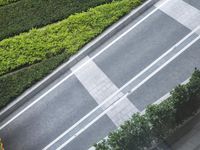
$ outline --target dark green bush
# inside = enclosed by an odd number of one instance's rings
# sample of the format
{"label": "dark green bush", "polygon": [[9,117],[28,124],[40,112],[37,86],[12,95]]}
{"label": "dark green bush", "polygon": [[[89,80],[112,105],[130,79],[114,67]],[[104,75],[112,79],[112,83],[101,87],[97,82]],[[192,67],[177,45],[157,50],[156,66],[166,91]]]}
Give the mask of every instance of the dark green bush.
{"label": "dark green bush", "polygon": [[0,0],[0,7],[6,5],[11,4],[9,3],[13,3],[18,1],[20,0]]}
{"label": "dark green bush", "polygon": [[150,132],[156,141],[162,140],[169,136],[173,130],[176,125],[176,122],[175,117],[176,111],[174,107],[173,101],[170,97],[169,99],[163,102],[159,105],[150,105],[146,110],[145,116],[149,121],[151,125],[151,132]]}
{"label": "dark green bush", "polygon": [[10,74],[0,77],[0,109],[2,109],[4,107],[16,97],[18,96],[28,88],[34,84],[36,82],[40,80],[55,69],[58,65],[69,58],[69,55],[65,53],[56,56],[39,63],[23,69],[11,74]]}
{"label": "dark green bush", "polygon": [[[51,23],[56,22],[65,18],[72,14],[79,12],[85,11],[92,7],[94,7],[98,5],[106,3],[111,2],[111,0],[21,0],[16,3],[0,7],[0,40],[4,39],[9,37],[29,30],[33,28],[37,28]],[[16,0],[0,0],[1,3],[2,1],[2,5],[14,1],[18,1]]]}
{"label": "dark green bush", "polygon": [[125,122],[125,124],[121,126],[121,128],[117,131],[113,133],[110,134],[109,139],[110,137],[109,143],[110,147],[115,150],[128,150],[143,149],[144,147],[148,147],[151,145],[152,137],[150,133],[151,129],[151,128],[148,123],[148,121],[145,116],[137,114],[134,114],[134,115],[130,121]]}
{"label": "dark green bush", "polygon": [[163,140],[164,140],[175,132],[178,126],[179,126],[186,120],[190,117],[194,115],[200,107],[200,71],[196,69],[195,70],[189,82],[185,85],[180,85],[175,88],[171,93],[171,95],[168,99],[157,105],[152,105],[148,106],[144,115],[134,115],[131,120],[130,120],[123,125],[117,130],[115,132],[111,133],[108,139],[95,145],[96,149],[97,150],[142,150],[147,148],[151,148],[152,144],[158,143]]}

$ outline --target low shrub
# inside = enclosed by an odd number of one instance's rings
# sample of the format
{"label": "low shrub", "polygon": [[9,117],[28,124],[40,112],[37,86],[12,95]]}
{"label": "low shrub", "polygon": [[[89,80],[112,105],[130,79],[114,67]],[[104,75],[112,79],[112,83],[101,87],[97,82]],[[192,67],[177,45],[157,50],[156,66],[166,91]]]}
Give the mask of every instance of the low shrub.
{"label": "low shrub", "polygon": [[195,70],[189,82],[185,85],[180,85],[175,88],[171,93],[171,95],[168,99],[157,105],[152,105],[148,106],[144,115],[133,115],[132,119],[128,121],[117,130],[109,135],[109,138],[95,145],[96,149],[97,150],[143,150],[149,148],[154,144],[164,140],[175,132],[178,126],[179,126],[186,120],[193,115],[199,110],[200,106],[200,71],[196,69]]}
{"label": "low shrub", "polygon": [[70,16],[70,17],[58,23],[51,25],[45,27],[40,29],[34,29],[27,33],[24,33],[18,36],[12,38],[6,39],[0,42],[0,75],[5,74],[12,71],[23,67],[28,66],[46,59],[66,51],[69,53],[73,54],[75,53],[88,42],[99,34],[107,27],[118,20],[122,16],[129,11],[134,7],[138,6],[141,2],[141,0],[132,0],[130,1],[126,0],[122,0],[124,1],[115,2],[108,4],[103,5],[82,13]]}
{"label": "low shrub", "polygon": [[9,5],[7,4],[13,3],[18,1],[20,0],[0,0],[0,6]]}
{"label": "low shrub", "polygon": [[64,54],[58,55],[56,56],[36,64],[18,71],[11,74],[10,74],[0,77],[0,109],[2,109],[4,107],[15,98],[18,96],[28,88],[41,79],[50,73],[61,63],[69,58],[69,55],[66,53],[62,53]]}
{"label": "low shrub", "polygon": [[[33,28],[38,28],[61,20],[68,17],[69,15],[80,12],[85,11],[92,7],[111,2],[112,0],[0,0],[1,5],[5,5],[0,7],[0,40],[10,37],[29,30]],[[8,5],[7,4],[15,1],[19,1],[18,2]]]}
{"label": "low shrub", "polygon": [[[58,23],[45,27],[41,29],[34,29],[27,33],[24,33],[19,36],[4,40],[0,42],[0,74],[2,75],[0,78],[0,108],[2,108],[18,96],[26,89],[42,78],[49,73],[65,60],[74,54],[78,52],[79,49],[94,38],[101,33],[110,25],[115,22],[121,17],[132,9],[143,2],[140,0],[124,0],[120,1],[116,1],[109,4],[105,4],[91,9],[87,12],[82,13],[70,16],[69,18],[62,21]],[[9,72],[15,70],[21,68],[23,68],[19,70],[8,74],[5,74]]]}

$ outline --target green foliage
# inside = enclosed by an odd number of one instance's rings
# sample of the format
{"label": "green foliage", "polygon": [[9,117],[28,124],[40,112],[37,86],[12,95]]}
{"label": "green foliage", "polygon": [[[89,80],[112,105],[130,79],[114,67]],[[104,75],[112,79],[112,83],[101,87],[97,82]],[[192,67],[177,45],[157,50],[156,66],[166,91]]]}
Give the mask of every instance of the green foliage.
{"label": "green foliage", "polygon": [[114,2],[110,4],[106,4],[89,10],[89,11],[73,15],[66,19],[58,23],[51,25],[45,27],[40,29],[34,29],[27,33],[24,33],[18,36],[12,38],[6,39],[0,42],[0,75],[5,74],[12,71],[23,67],[28,66],[46,59],[66,51],[72,55],[78,51],[82,47],[91,40],[99,34],[107,27],[118,20],[122,16],[133,8],[137,6],[141,3],[140,0],[132,0],[130,1],[126,0],[122,0],[124,1]]}
{"label": "green foliage", "polygon": [[61,54],[51,58],[31,66],[10,74],[0,77],[0,109],[4,107],[16,97],[23,92],[28,88],[51,72],[61,63],[69,58],[69,56],[67,53],[63,53]]}
{"label": "green foliage", "polygon": [[0,6],[9,5],[7,4],[13,3],[18,1],[20,0],[0,0]]}
{"label": "green foliage", "polygon": [[111,133],[108,139],[95,145],[96,149],[97,150],[141,150],[149,148],[154,144],[166,139],[168,137],[174,133],[177,127],[190,117],[194,115],[200,107],[200,71],[196,69],[195,70],[191,78],[189,83],[185,85],[180,85],[175,88],[171,93],[171,97],[161,103],[157,105],[152,105],[147,108],[144,115],[134,115],[131,120],[130,120],[123,125],[117,130],[115,132]]}
{"label": "green foliage", "polygon": [[19,34],[19,33],[27,31],[33,28],[36,28],[41,27],[45,25],[53,23],[68,17],[69,15],[80,12],[85,11],[92,7],[111,2],[113,0],[0,0],[2,4],[13,1],[19,1],[16,3],[0,7],[0,40]]}
{"label": "green foliage", "polygon": [[142,116],[138,114],[134,114],[134,115],[131,120],[127,121],[124,125],[122,125],[118,131],[114,132],[109,135],[109,144],[112,149],[117,150],[127,150],[132,149],[136,150],[137,149],[141,150],[145,148],[143,147],[148,147],[151,145],[152,137],[150,133],[151,129],[150,124],[149,126],[148,121],[145,116]]}
{"label": "green foliage", "polygon": [[[74,54],[82,47],[91,40],[101,33],[105,29],[110,25],[118,20],[122,16],[127,13],[133,8],[141,4],[141,0],[121,0],[109,4],[105,4],[89,10],[89,11],[73,15],[66,19],[62,21],[52,25],[50,25],[40,29],[34,29],[27,33],[24,33],[18,36],[12,38],[6,39],[0,42],[0,74],[2,75],[0,78],[0,108],[4,107],[15,98],[21,94],[22,92],[49,73],[65,60]],[[12,72],[14,70],[18,71]]]}
{"label": "green foliage", "polygon": [[171,134],[176,125],[176,122],[175,117],[176,111],[174,107],[173,101],[170,97],[169,99],[165,101],[158,105],[151,105],[146,109],[146,113],[145,115],[149,121],[151,125],[151,133],[154,138],[155,141],[156,139],[159,143],[160,140],[163,140]]}

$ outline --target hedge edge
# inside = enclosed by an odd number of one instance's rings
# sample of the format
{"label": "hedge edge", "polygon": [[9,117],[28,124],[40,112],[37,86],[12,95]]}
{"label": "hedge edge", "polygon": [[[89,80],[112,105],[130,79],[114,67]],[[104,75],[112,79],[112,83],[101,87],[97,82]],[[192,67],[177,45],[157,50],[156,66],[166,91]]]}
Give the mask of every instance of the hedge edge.
{"label": "hedge edge", "polygon": [[0,120],[3,120],[9,115],[17,109],[34,96],[40,91],[46,87],[62,75],[73,66],[82,59],[90,53],[95,49],[104,43],[123,28],[129,24],[130,22],[138,17],[148,9],[151,7],[160,0],[147,0],[146,2],[137,8],[132,10],[131,12],[123,17],[119,21],[115,23],[107,29],[105,31],[92,41],[85,45],[77,54],[70,58],[70,60],[65,63],[61,65],[50,74],[41,81],[37,83],[30,88],[28,89],[20,96],[15,100],[9,104],[3,109],[0,112]]}

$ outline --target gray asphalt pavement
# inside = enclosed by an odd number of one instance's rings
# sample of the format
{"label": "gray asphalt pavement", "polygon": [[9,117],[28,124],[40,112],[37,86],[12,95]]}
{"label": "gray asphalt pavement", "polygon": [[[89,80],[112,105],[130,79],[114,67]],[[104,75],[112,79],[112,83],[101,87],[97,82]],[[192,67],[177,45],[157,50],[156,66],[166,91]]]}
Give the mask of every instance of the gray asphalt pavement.
{"label": "gray asphalt pavement", "polygon": [[200,9],[200,2],[197,0],[183,0],[188,3],[194,7],[198,9]]}
{"label": "gray asphalt pavement", "polygon": [[[85,84],[78,80],[75,74],[59,86],[22,114],[0,130],[0,137],[3,139],[6,150],[38,150],[42,149],[71,127],[82,118],[95,108],[100,105],[95,98],[87,89]],[[184,20],[190,21],[191,16],[187,16],[178,18],[171,16],[160,9],[150,16],[135,28],[93,60],[92,60],[103,73],[109,78],[111,83],[120,89],[124,85],[151,63],[167,51],[184,37],[191,32],[191,27],[188,27]],[[177,85],[189,78],[195,67],[200,68],[200,40],[198,40],[179,56],[151,78],[130,95],[128,96],[128,100],[140,111],[144,110],[147,105],[153,103],[171,90]],[[105,110],[101,107],[87,119],[76,126],[70,131],[65,134],[49,148],[54,150],[64,143],[63,149],[70,150],[87,150],[96,142],[107,136],[109,132],[114,130],[118,127],[109,115],[105,114],[90,126],[85,128],[89,124]],[[153,72],[156,68],[160,66],[199,35],[196,33],[185,41],[173,51],[159,62],[146,73],[128,87],[128,90],[123,90],[124,94],[133,87],[138,85],[142,80]],[[3,122],[0,125],[2,125],[12,118],[18,113],[29,105],[47,91],[53,87],[64,78],[72,72],[70,70],[53,83],[12,114]],[[90,58],[107,46],[110,42],[114,40],[137,23],[137,21],[141,19],[149,13],[149,10],[134,21],[89,55]],[[180,1],[180,7],[187,5],[191,6],[191,11],[193,7],[200,10],[200,4],[197,0],[172,0],[178,2],[173,5],[179,5]],[[153,6],[151,10],[156,9]],[[68,140],[73,137],[73,140]]]}

